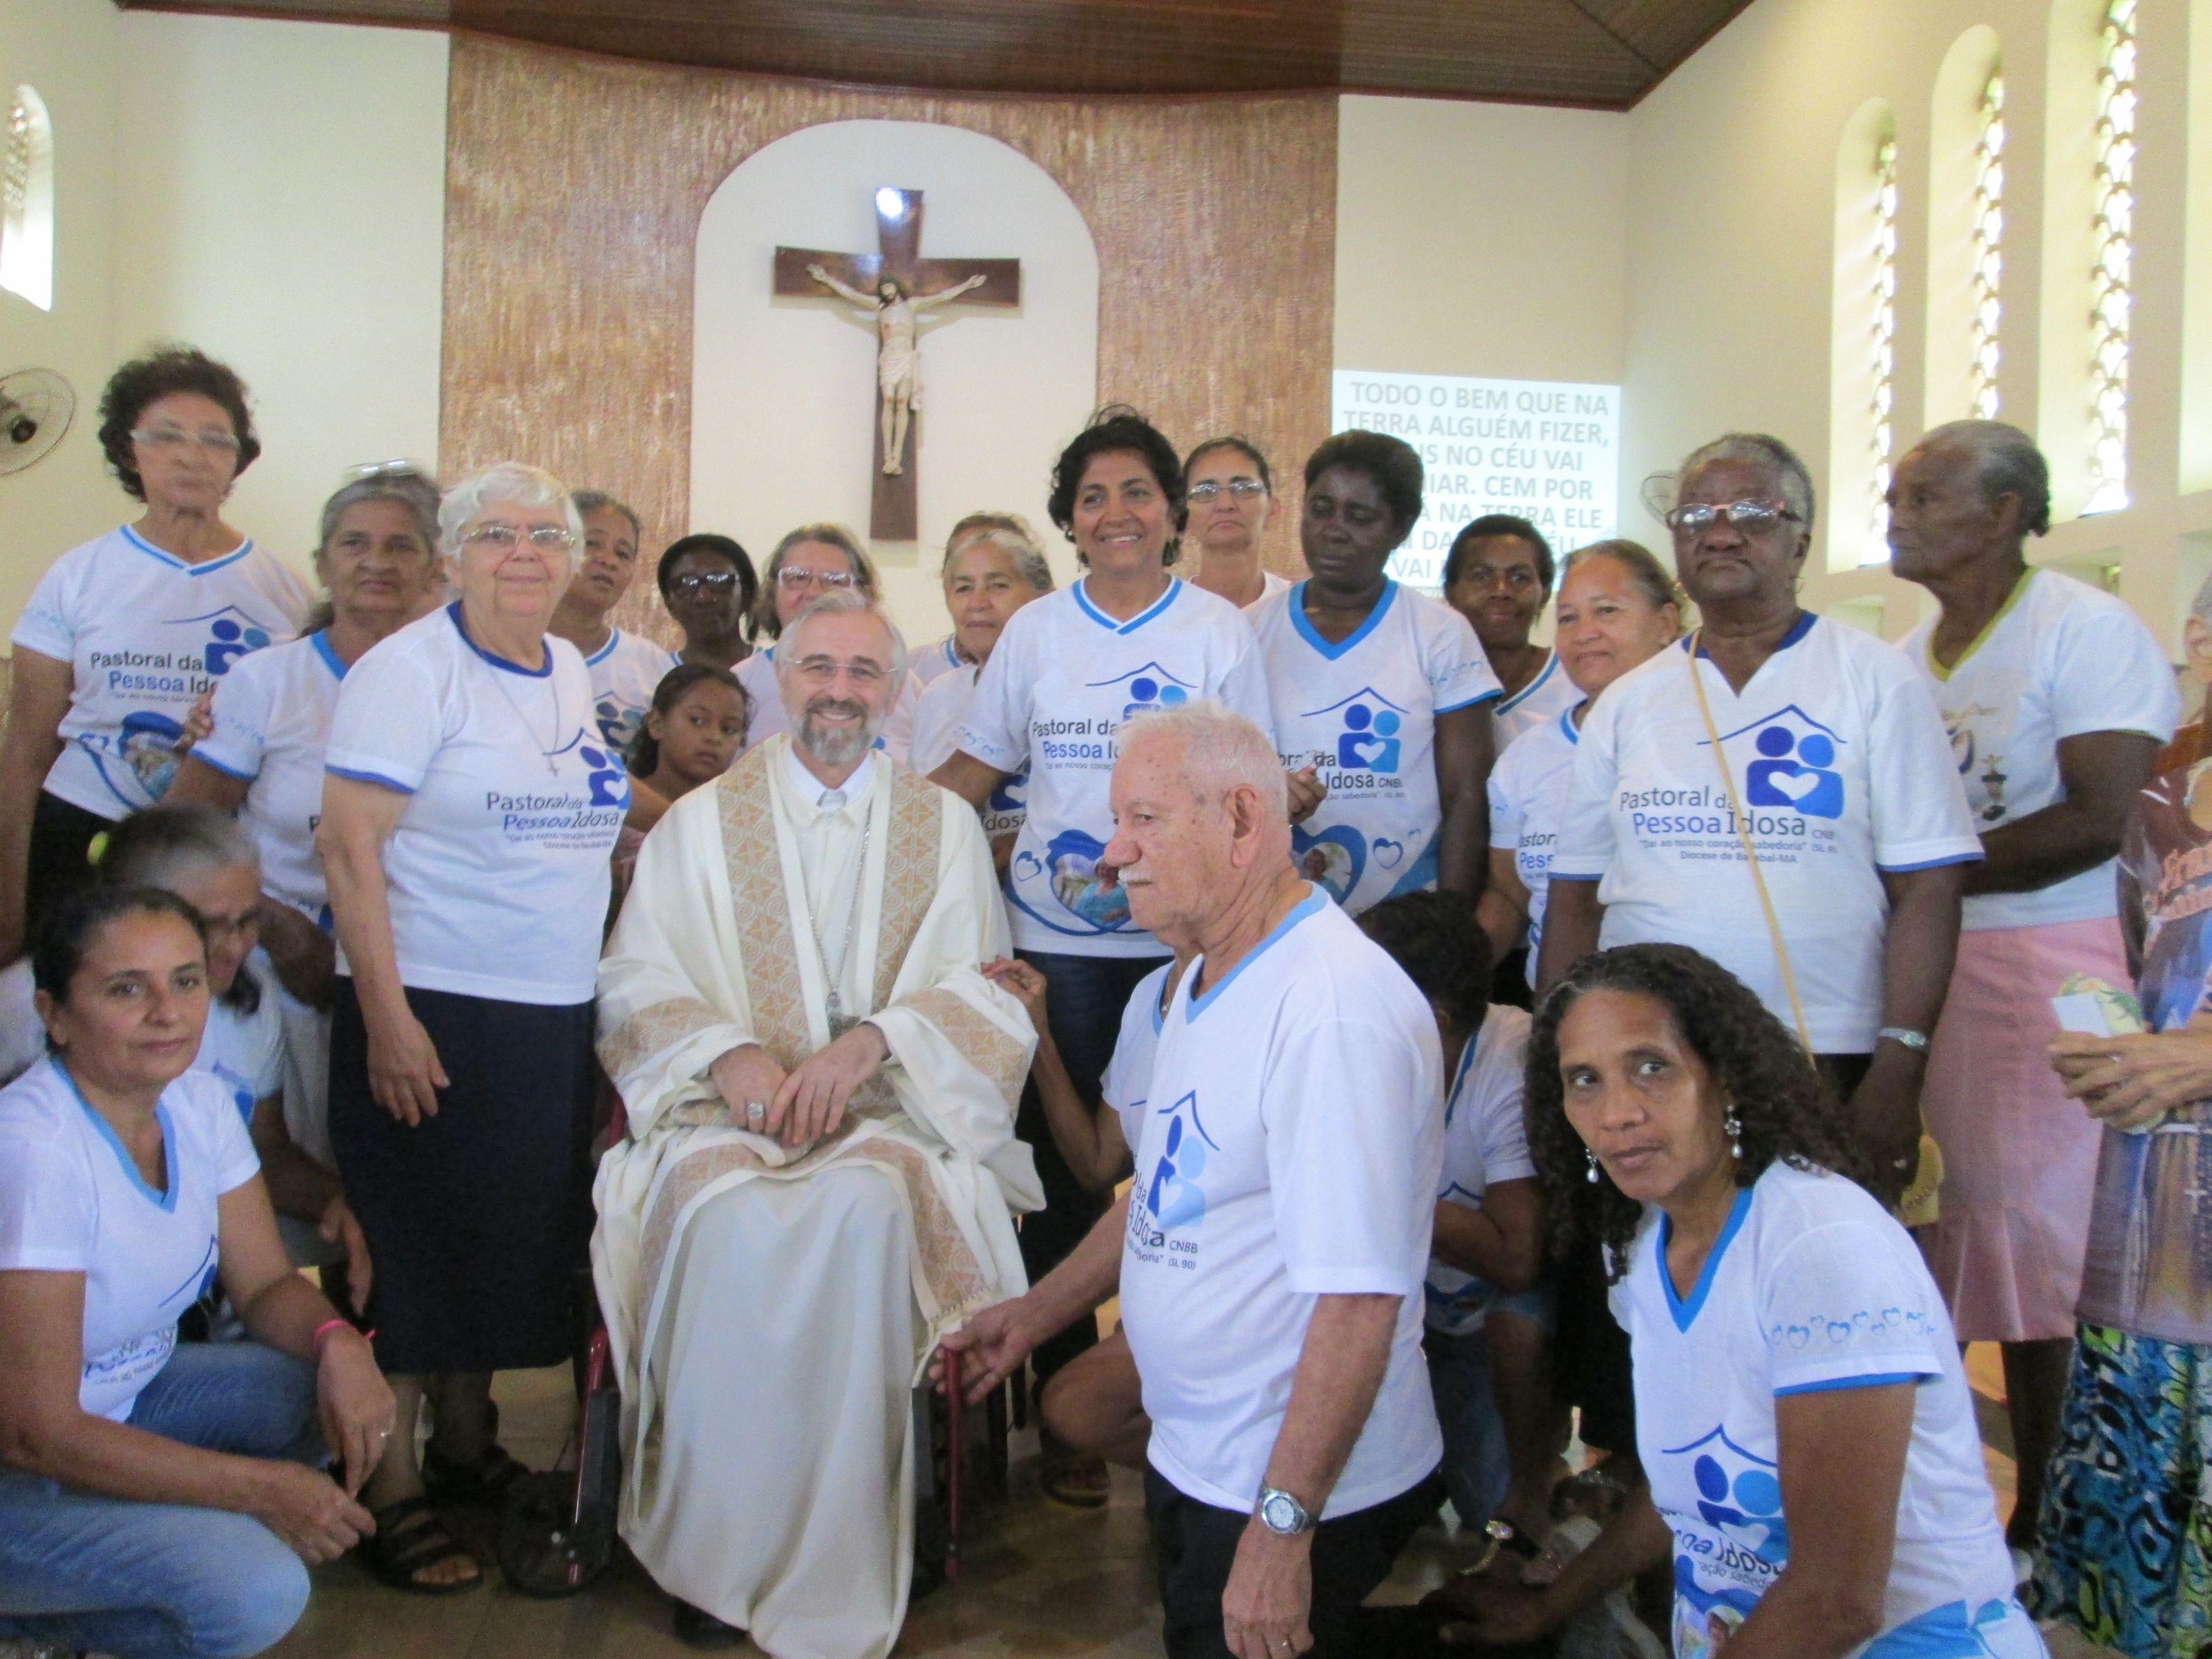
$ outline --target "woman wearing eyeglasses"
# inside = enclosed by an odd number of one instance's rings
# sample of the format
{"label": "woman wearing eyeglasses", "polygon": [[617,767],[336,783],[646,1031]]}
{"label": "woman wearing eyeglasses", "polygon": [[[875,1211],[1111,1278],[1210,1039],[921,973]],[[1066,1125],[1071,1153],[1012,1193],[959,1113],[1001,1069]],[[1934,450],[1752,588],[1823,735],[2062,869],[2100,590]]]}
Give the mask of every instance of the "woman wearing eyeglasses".
{"label": "woman wearing eyeglasses", "polygon": [[[805,606],[830,591],[857,591],[874,601],[881,597],[873,562],[856,536],[841,525],[819,523],[799,526],[783,536],[769,558],[755,614],[756,632],[773,641]],[[747,738],[748,747],[789,729],[775,677],[774,643],[757,649],[736,671],[753,710]],[[902,683],[878,743],[896,762],[905,763],[920,684],[909,675]]]}
{"label": "woman wearing eyeglasses", "polygon": [[[613,846],[631,797],[622,757],[605,747],[594,719],[590,674],[575,647],[548,631],[581,541],[580,516],[562,483],[535,468],[504,462],[451,490],[440,507],[441,545],[459,598],[374,647],[348,673],[332,719],[317,848],[323,858],[339,947],[331,1047],[330,1132],[339,1169],[377,1266],[372,1315],[380,1358],[401,1402],[394,1449],[363,1495],[379,1521],[374,1567],[397,1587],[434,1594],[480,1583],[480,1571],[429,1506],[496,1501],[519,1468],[497,1445],[488,1381],[499,1370],[560,1363],[570,1351],[570,1286],[583,1242],[582,1154],[590,1124],[594,983]],[[427,1377],[444,1379],[426,1469],[411,1455],[416,1415]]]}
{"label": "woman wearing eyeglasses", "polygon": [[1882,1195],[1894,1200],[1912,1176],[1920,1139],[1919,1086],[1957,946],[1965,865],[1981,858],[1947,736],[1926,686],[1901,651],[1869,634],[1801,609],[1796,590],[1811,538],[1814,494],[1805,466],[1784,443],[1763,434],[1730,434],[1692,453],[1680,471],[1676,506],[1668,514],[1680,580],[1702,617],[1698,632],[1616,682],[1595,704],[1583,729],[1569,803],[1552,865],[1538,982],[1547,988],[1595,948],[1651,941],[1686,944],[1735,973],[1799,1036],[1850,1104],[1850,1121]]}
{"label": "woman wearing eyeglasses", "polygon": [[663,666],[696,665],[732,671],[753,653],[751,630],[760,584],[749,555],[734,538],[712,532],[699,532],[680,538],[663,552],[657,566],[656,581],[664,604],[684,635],[684,644]]}
{"label": "woman wearing eyeglasses", "polygon": [[46,915],[90,878],[85,849],[103,829],[164,795],[177,768],[185,722],[195,704],[240,657],[297,634],[311,603],[305,586],[285,564],[224,521],[222,509],[236,477],[260,453],[242,382],[233,370],[191,349],[174,346],[123,365],[101,396],[100,439],[107,464],[128,495],[145,505],[138,519],[63,555],[40,581],[15,629],[11,707],[0,756],[0,962],[21,955]]}
{"label": "woman wearing eyeglasses", "polygon": [[1195,545],[1200,563],[1192,585],[1219,595],[1249,614],[1265,599],[1291,586],[1290,579],[1264,568],[1261,562],[1261,538],[1270,519],[1273,503],[1271,471],[1264,453],[1247,439],[1233,435],[1212,438],[1194,447],[1184,464],[1188,521],[1184,540]]}

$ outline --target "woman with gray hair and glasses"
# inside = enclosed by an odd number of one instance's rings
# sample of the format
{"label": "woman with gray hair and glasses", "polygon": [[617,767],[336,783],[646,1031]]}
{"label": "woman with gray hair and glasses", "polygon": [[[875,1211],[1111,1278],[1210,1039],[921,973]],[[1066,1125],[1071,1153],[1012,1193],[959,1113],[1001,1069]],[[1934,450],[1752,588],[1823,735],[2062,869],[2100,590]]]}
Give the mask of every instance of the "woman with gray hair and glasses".
{"label": "woman with gray hair and glasses", "polygon": [[[926,775],[951,757],[978,677],[1010,617],[1030,601],[1054,590],[1054,581],[1048,563],[1028,522],[1015,514],[977,513],[960,520],[948,537],[942,574],[946,606],[956,624],[950,640],[957,655],[957,666],[929,680],[915,700],[908,758],[915,769]],[[1019,827],[1018,780],[1009,780],[983,811],[987,833],[994,838],[1016,832]]]}
{"label": "woman with gray hair and glasses", "polygon": [[[881,602],[880,587],[872,560],[856,534],[839,524],[817,523],[795,527],[778,542],[763,570],[756,618],[757,635],[771,642],[758,646],[733,670],[750,699],[752,715],[747,735],[748,748],[789,729],[776,681],[775,643],[786,626],[811,601],[831,591],[856,591],[875,603]],[[919,687],[909,676],[903,683],[878,743],[899,763],[905,763]]]}
{"label": "woman with gray hair and glasses", "polygon": [[1664,941],[1696,948],[1735,974],[1790,1027],[1850,1106],[1850,1123],[1884,1198],[1895,1201],[1911,1182],[1921,1144],[1919,1092],[1929,1035],[1942,1006],[1957,943],[1964,866],[1982,857],[1936,705],[1904,653],[1875,636],[1802,609],[1796,588],[1813,534],[1814,495],[1809,474],[1790,447],[1766,434],[1731,434],[1693,451],[1679,471],[1675,506],[1668,513],[1680,581],[1702,617],[1692,637],[1620,678],[1598,699],[1581,731],[1570,799],[1551,867],[1537,983],[1545,989],[1599,946]]}
{"label": "woman with gray hair and glasses", "polygon": [[110,470],[143,514],[62,556],[38,582],[15,629],[12,684],[4,744],[0,744],[0,962],[16,958],[33,941],[41,918],[92,878],[86,852],[94,837],[131,811],[161,799],[174,776],[189,716],[203,696],[248,653],[299,633],[310,601],[305,586],[287,564],[226,523],[222,509],[238,475],[260,453],[242,380],[231,368],[189,347],[167,346],[122,366],[101,395],[99,440]]}
{"label": "woman with gray hair and glasses", "polygon": [[[477,1583],[482,1574],[428,1505],[496,1501],[520,1468],[497,1445],[488,1387],[493,1371],[560,1363],[571,1350],[571,1287],[581,1247],[583,1152],[591,1121],[594,983],[612,848],[631,797],[622,758],[603,745],[582,654],[548,629],[572,574],[582,525],[563,485],[537,468],[504,462],[451,490],[440,507],[441,547],[459,599],[402,629],[368,653],[348,673],[332,720],[318,831],[339,946],[331,1038],[329,1124],[340,1170],[378,1266],[373,1309],[379,1355],[401,1402],[393,1447],[364,1496],[379,1519],[372,1565],[397,1587],[436,1593]],[[425,1379],[444,1378],[425,1467],[410,1454]]]}

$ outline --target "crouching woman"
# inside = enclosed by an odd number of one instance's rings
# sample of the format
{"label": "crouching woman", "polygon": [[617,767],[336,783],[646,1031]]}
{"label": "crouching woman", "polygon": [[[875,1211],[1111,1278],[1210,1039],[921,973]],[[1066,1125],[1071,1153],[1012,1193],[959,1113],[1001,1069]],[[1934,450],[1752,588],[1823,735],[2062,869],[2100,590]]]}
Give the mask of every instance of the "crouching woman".
{"label": "crouching woman", "polygon": [[[37,1005],[47,1030],[48,1055],[0,1094],[0,1637],[140,1659],[254,1654],[276,1642],[301,1616],[309,1589],[304,1565],[335,1559],[372,1526],[352,1495],[375,1463],[393,1424],[394,1401],[365,1341],[288,1262],[246,1129],[223,1084],[191,1068],[210,1010],[208,972],[200,918],[181,898],[151,889],[109,888],[78,895],[52,921],[33,957]],[[246,1341],[178,1345],[178,1316],[211,1288],[220,1288],[244,1322]]]}

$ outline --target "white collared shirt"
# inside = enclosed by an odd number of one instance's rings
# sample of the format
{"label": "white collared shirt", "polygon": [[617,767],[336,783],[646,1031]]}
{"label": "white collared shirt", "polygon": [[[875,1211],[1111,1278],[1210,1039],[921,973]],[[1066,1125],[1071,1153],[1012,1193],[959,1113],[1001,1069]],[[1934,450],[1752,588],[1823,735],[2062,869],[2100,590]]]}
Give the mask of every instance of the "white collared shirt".
{"label": "white collared shirt", "polygon": [[850,942],[859,937],[866,896],[862,890],[870,799],[881,771],[872,750],[838,789],[825,786],[803,763],[795,743],[787,743],[783,757],[808,918],[822,955],[824,984],[836,988],[840,1006],[850,1014],[866,1009],[873,989],[864,982],[867,964],[851,960]]}

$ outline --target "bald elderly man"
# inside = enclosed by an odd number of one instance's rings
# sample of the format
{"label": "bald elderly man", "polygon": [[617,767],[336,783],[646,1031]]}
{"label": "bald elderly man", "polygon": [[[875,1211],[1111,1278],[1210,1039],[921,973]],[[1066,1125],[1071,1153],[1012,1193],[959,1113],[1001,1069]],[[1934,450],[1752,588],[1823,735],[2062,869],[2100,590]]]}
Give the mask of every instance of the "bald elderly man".
{"label": "bald elderly man", "polygon": [[1073,1255],[1024,1296],[984,1309],[945,1342],[969,1353],[970,1396],[981,1399],[1038,1343],[1117,1293],[1151,1421],[1146,1499],[1160,1566],[1167,1650],[1174,1659],[1281,1659],[1351,1652],[1356,1609],[1440,1498],[1441,1440],[1419,1346],[1431,1217],[1442,1160],[1442,1074],[1437,1025],[1426,1001],[1388,956],[1292,866],[1285,780],[1269,739],[1253,724],[1209,702],[1136,718],[1123,727],[1110,791],[1117,830],[1104,860],[1119,869],[1136,922],[1178,951],[1197,951],[1161,1019],[1149,1097],[1124,1109],[1136,1180]]}

